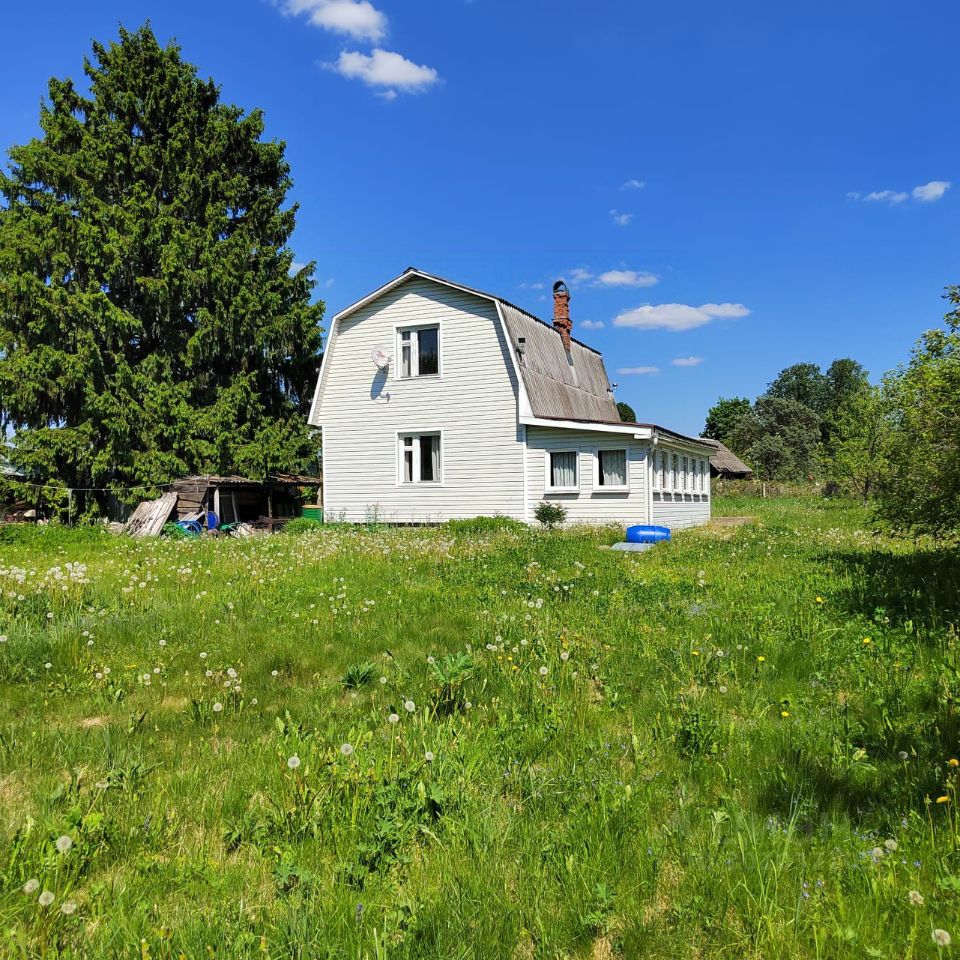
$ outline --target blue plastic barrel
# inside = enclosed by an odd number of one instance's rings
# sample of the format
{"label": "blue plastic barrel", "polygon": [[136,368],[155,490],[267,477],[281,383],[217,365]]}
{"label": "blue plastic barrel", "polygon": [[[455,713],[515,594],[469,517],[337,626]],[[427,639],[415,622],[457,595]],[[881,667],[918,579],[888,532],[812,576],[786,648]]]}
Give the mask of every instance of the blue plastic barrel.
{"label": "blue plastic barrel", "polygon": [[671,540],[671,532],[669,528],[661,526],[643,525],[638,525],[627,528],[626,533],[626,541],[629,543],[652,544]]}

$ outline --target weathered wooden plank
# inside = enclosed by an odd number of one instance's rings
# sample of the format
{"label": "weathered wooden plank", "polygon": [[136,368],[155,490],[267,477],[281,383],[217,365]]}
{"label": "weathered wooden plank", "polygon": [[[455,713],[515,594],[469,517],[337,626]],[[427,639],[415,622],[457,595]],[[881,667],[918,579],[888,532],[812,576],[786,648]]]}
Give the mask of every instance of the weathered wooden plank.
{"label": "weathered wooden plank", "polygon": [[170,492],[153,501],[147,501],[140,503],[127,523],[125,528],[127,533],[134,537],[157,536],[162,531],[163,527],[176,507],[178,498],[177,493]]}

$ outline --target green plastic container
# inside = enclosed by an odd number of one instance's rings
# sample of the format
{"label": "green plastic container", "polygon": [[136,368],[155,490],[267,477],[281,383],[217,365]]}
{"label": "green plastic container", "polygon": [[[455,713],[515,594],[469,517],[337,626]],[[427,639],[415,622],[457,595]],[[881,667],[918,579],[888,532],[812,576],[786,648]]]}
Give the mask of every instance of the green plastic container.
{"label": "green plastic container", "polygon": [[302,518],[323,522],[324,516],[323,509],[321,506],[311,505],[305,505],[302,510]]}

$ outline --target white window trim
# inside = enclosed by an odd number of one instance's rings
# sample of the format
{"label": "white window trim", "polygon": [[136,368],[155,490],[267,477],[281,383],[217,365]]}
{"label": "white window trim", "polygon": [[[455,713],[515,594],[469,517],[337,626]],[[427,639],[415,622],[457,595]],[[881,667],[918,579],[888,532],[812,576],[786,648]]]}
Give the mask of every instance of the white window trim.
{"label": "white window trim", "polygon": [[[581,488],[581,475],[580,450],[573,448],[563,448],[561,449],[549,449],[545,451],[545,470],[544,493],[579,493]],[[576,485],[571,487],[552,487],[551,482],[551,459],[553,454],[574,454],[576,465]]]}
{"label": "white window trim", "polygon": [[[440,488],[445,486],[445,432],[443,428],[410,428],[397,430],[395,438],[396,476],[396,488]],[[415,480],[411,482],[405,482],[404,477],[403,438],[409,436],[418,437],[424,435],[438,435],[440,439],[440,481],[425,481]],[[415,451],[414,458],[416,463],[418,453]],[[417,451],[417,444],[413,449]]]}
{"label": "white window trim", "polygon": [[[630,449],[628,445],[596,448],[593,453],[593,491],[597,494],[630,492]],[[600,452],[623,451],[625,456],[625,465],[626,485],[600,485]]]}
{"label": "white window trim", "polygon": [[[408,322],[395,324],[394,380],[405,382],[414,382],[420,380],[437,380],[443,378],[443,324],[439,321],[434,322]],[[410,332],[437,328],[438,336],[438,372],[434,374],[412,374],[408,376],[402,376],[402,344],[401,335],[405,330]]]}

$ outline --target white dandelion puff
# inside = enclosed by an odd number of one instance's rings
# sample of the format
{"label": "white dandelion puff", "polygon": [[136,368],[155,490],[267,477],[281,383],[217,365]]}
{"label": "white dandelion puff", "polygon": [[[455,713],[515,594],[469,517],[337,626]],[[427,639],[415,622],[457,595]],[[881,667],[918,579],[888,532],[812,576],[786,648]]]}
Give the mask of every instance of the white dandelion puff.
{"label": "white dandelion puff", "polygon": [[539,674],[543,677],[547,676],[548,672],[548,668],[545,666],[541,666],[539,669]]}
{"label": "white dandelion puff", "polygon": [[68,835],[61,835],[56,841],[56,848],[59,853],[64,854],[70,851],[73,845],[73,839]]}
{"label": "white dandelion puff", "polygon": [[217,713],[222,712],[223,708],[223,704],[219,702],[215,702],[212,707],[213,712]]}
{"label": "white dandelion puff", "polygon": [[38,898],[38,902],[40,906],[45,908],[50,906],[54,901],[54,894],[49,891],[43,891]]}
{"label": "white dandelion puff", "polygon": [[412,713],[416,710],[416,706],[413,700],[408,700],[404,702],[404,708],[407,712]]}
{"label": "white dandelion puff", "polygon": [[298,769],[302,763],[298,755],[294,755],[289,757],[287,761],[287,765],[289,769],[294,770]]}
{"label": "white dandelion puff", "polygon": [[430,751],[425,751],[425,761],[429,763],[434,761],[434,754]]}
{"label": "white dandelion puff", "polygon": [[72,901],[64,901],[61,905],[60,910],[62,914],[68,916],[73,914],[77,908],[77,904]]}
{"label": "white dandelion puff", "polygon": [[951,945],[952,939],[950,934],[945,930],[939,928],[933,930],[931,936],[936,945],[940,947],[947,947]]}
{"label": "white dandelion puff", "polygon": [[340,748],[340,753],[345,757],[351,756],[354,752],[354,747],[349,743],[344,743]]}
{"label": "white dandelion puff", "polygon": [[397,713],[390,713],[387,719],[390,724],[395,724],[399,722],[400,718]]}
{"label": "white dandelion puff", "polygon": [[39,880],[35,878],[30,878],[24,885],[22,889],[25,894],[30,895],[36,892],[39,888]]}
{"label": "white dandelion puff", "polygon": [[915,906],[922,906],[924,903],[924,898],[920,892],[916,890],[909,890],[908,896],[910,903]]}

